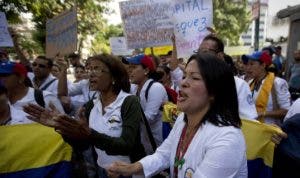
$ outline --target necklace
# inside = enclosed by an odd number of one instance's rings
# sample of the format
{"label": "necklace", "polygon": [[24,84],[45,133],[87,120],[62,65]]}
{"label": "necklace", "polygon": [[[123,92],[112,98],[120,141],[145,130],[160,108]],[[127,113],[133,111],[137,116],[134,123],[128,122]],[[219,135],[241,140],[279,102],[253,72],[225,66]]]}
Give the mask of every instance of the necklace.
{"label": "necklace", "polygon": [[[187,133],[187,124],[186,124],[183,129],[180,137],[176,152],[176,154],[174,162],[174,176],[177,177],[178,173],[178,168],[181,169],[185,162],[185,159],[183,158],[190,144],[198,129],[193,129],[192,131],[188,131]],[[198,126],[197,128],[199,128]]]}

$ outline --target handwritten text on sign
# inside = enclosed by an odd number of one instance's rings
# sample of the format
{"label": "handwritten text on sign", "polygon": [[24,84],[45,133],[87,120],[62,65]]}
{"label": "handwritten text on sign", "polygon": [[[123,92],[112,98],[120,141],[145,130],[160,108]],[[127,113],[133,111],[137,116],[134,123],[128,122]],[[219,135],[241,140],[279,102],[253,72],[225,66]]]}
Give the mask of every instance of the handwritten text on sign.
{"label": "handwritten text on sign", "polygon": [[208,33],[206,27],[212,27],[212,19],[213,15],[212,2],[211,0],[173,0],[172,3],[171,12],[170,16],[174,25],[174,31],[176,38],[176,44],[178,53],[178,57],[189,57],[194,53],[192,52],[198,48],[203,39]]}
{"label": "handwritten text on sign", "polygon": [[8,26],[5,14],[6,13],[0,12],[0,46],[3,47],[13,47],[13,43],[10,35],[8,30]]}
{"label": "handwritten text on sign", "polygon": [[58,53],[60,57],[61,56],[69,54],[77,50],[77,15],[76,8],[74,8],[61,14],[54,18],[47,21],[46,26],[46,32],[47,30],[46,39],[46,56],[50,58],[51,58],[55,57]]}
{"label": "handwritten text on sign", "polygon": [[152,1],[141,0],[137,1],[132,1],[120,2],[120,7],[121,15],[124,26],[125,35],[127,42],[128,48],[143,48],[153,46],[159,46],[171,44],[170,38],[173,32],[173,24],[170,20],[168,13],[170,9],[170,4],[165,2],[150,0]]}

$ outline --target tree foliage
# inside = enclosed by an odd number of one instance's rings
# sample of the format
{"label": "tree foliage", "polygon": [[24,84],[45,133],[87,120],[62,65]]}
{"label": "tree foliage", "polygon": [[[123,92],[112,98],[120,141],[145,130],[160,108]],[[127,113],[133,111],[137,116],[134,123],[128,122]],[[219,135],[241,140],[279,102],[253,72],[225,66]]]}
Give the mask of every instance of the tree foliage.
{"label": "tree foliage", "polygon": [[213,20],[215,29],[216,29],[218,36],[222,38],[225,43],[226,41],[227,45],[238,45],[239,43],[239,39],[241,34],[248,29],[250,22],[250,13],[247,9],[248,0],[213,0],[214,14]]}

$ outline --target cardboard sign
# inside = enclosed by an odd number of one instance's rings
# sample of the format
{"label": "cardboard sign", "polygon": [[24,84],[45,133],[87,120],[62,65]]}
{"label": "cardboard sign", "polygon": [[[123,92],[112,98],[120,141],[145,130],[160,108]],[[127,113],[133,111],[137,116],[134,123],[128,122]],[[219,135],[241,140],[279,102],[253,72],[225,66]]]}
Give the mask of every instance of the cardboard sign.
{"label": "cardboard sign", "polygon": [[212,27],[213,21],[213,11],[212,0],[194,0],[188,1],[176,0],[172,0],[172,10],[170,16],[174,24],[174,31],[176,38],[176,43],[178,58],[189,58],[194,52],[194,51],[198,49],[204,37],[209,34],[207,27]]}
{"label": "cardboard sign", "polygon": [[13,47],[13,42],[8,30],[8,25],[5,13],[4,12],[0,12],[0,47]]}
{"label": "cardboard sign", "polygon": [[133,50],[132,49],[128,49],[127,46],[125,37],[112,37],[108,40],[110,41],[111,53],[114,55],[132,55]]}
{"label": "cardboard sign", "polygon": [[66,11],[55,17],[53,19],[47,20],[46,27],[46,55],[48,58],[52,58],[56,56],[62,56],[67,55],[77,50],[77,14],[76,7],[75,7],[70,10]]}
{"label": "cardboard sign", "polygon": [[123,23],[125,35],[127,42],[127,46],[132,49],[138,48],[142,48],[156,46],[163,46],[172,44],[170,38],[173,32],[173,24],[170,20],[168,13],[170,9],[170,4],[168,1],[154,0],[133,0],[131,1],[120,2],[120,8],[121,16]]}

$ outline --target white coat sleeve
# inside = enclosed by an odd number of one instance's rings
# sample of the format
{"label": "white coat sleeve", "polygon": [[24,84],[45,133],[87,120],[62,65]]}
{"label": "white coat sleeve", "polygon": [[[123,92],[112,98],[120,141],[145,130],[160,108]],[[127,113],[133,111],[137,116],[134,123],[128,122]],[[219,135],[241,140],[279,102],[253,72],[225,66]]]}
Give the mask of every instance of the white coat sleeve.
{"label": "white coat sleeve", "polygon": [[289,109],[291,105],[291,97],[288,89],[288,85],[286,81],[282,79],[278,78],[276,78],[274,82],[275,91],[276,95],[277,103],[280,108],[283,109],[289,110]]}
{"label": "white coat sleeve", "polygon": [[74,96],[83,94],[83,91],[84,85],[88,85],[89,84],[88,80],[82,80],[77,83],[68,83],[68,95],[70,96]]}
{"label": "white coat sleeve", "polygon": [[45,104],[45,108],[49,109],[50,108],[49,105],[51,103],[54,105],[59,112],[64,114],[65,113],[62,105],[58,98],[52,93],[45,91],[43,91],[44,98]]}
{"label": "white coat sleeve", "polygon": [[156,117],[157,115],[160,111],[160,107],[161,107],[163,103],[167,101],[167,94],[165,89],[164,86],[158,83],[154,83],[150,88],[148,94],[147,104],[145,106],[144,112],[146,117],[149,122],[150,125],[156,122],[156,119],[161,119]]}
{"label": "white coat sleeve", "polygon": [[247,82],[239,78],[235,77],[235,81],[238,98],[239,116],[241,117],[239,118],[253,120],[257,118],[258,116],[255,106],[255,104],[252,97],[250,88]]}

